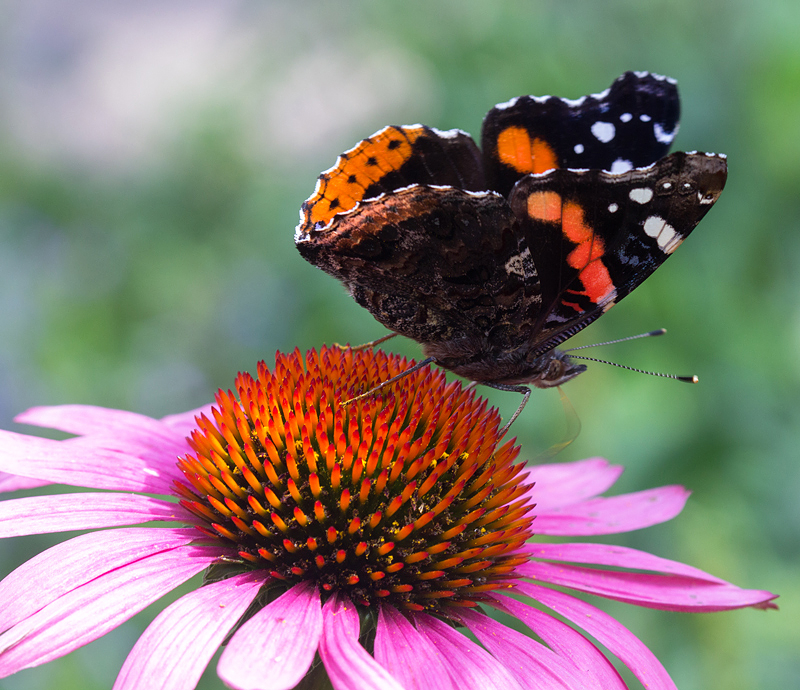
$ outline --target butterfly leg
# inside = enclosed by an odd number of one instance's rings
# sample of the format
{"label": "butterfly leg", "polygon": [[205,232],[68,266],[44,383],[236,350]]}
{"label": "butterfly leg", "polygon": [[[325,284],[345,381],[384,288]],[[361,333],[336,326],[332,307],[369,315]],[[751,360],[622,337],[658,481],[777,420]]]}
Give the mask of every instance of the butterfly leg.
{"label": "butterfly leg", "polygon": [[384,336],[375,340],[357,346],[341,345],[335,342],[333,345],[343,350],[348,349],[355,351],[359,351],[371,348],[384,342],[398,335],[398,333],[392,332]]}
{"label": "butterfly leg", "polygon": [[527,403],[531,394],[530,388],[523,385],[511,385],[482,382],[483,385],[499,390],[522,393],[524,397],[517,409],[510,419],[499,432],[498,439],[502,438],[506,434],[510,427],[523,410]]}
{"label": "butterfly leg", "polygon": [[435,357],[428,357],[397,375],[383,382],[364,393],[341,403],[341,407],[345,407],[353,403],[366,398],[410,374],[436,361]]}

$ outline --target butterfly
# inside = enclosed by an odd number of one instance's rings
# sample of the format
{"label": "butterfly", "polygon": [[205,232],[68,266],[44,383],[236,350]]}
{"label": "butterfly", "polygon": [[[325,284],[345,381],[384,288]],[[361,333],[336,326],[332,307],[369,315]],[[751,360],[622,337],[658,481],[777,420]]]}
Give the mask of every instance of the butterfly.
{"label": "butterfly", "polygon": [[422,125],[385,127],[340,156],[333,167],[320,175],[314,193],[302,206],[294,241],[303,258],[343,282],[355,300],[391,331],[419,342],[427,359],[419,365],[432,362],[478,384],[525,393],[522,409],[533,387],[559,386],[587,369],[556,347],[590,324],[637,287],[672,254],[719,198],[727,177],[726,156],[717,153],[667,153],[678,129],[679,99],[675,80],[646,72],[626,72],[602,93],[571,100],[554,97],[521,96],[491,109],[482,124],[481,150],[463,130],[442,131]]}

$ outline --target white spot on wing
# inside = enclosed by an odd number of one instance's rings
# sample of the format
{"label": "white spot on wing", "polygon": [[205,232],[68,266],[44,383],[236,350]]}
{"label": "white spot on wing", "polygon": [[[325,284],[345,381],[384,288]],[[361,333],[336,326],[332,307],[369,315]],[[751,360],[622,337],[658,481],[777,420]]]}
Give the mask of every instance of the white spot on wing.
{"label": "white spot on wing", "polygon": [[660,143],[670,145],[674,139],[678,131],[678,126],[676,125],[675,129],[671,132],[666,132],[659,122],[655,122],[653,126],[654,128],[654,133],[655,137]]}
{"label": "white spot on wing", "polygon": [[610,172],[616,174],[620,173],[624,173],[633,169],[633,164],[631,161],[619,158],[612,163],[610,168]]}
{"label": "white spot on wing", "polygon": [[640,204],[647,204],[653,197],[653,190],[646,187],[636,188],[629,191],[629,198],[633,201]]}
{"label": "white spot on wing", "polygon": [[568,106],[572,108],[576,108],[582,106],[588,96],[583,96],[577,99],[573,99],[561,98],[560,100]]}
{"label": "white spot on wing", "polygon": [[649,122],[653,118],[647,114],[641,114],[639,117],[640,121],[645,122]]}
{"label": "white spot on wing", "polygon": [[497,104],[493,107],[496,109],[501,110],[507,109],[513,107],[518,103],[519,97],[515,97],[507,101]]}
{"label": "white spot on wing", "polygon": [[632,116],[631,113],[625,113],[621,114],[619,118],[621,122],[626,123],[632,120]]}
{"label": "white spot on wing", "polygon": [[574,152],[577,154],[581,154],[584,152],[584,148],[583,144],[576,144],[574,147]]}
{"label": "white spot on wing", "polygon": [[456,138],[461,135],[465,135],[469,137],[469,134],[460,129],[442,130],[432,127],[430,129],[439,136],[446,139],[452,139]]}
{"label": "white spot on wing", "polygon": [[643,228],[647,235],[656,239],[660,249],[669,255],[679,246],[683,239],[675,230],[672,226],[667,223],[664,219],[658,216],[649,216],[644,223]]}
{"label": "white spot on wing", "polygon": [[615,213],[619,208],[618,204],[614,203],[611,203],[608,207],[608,211],[612,213]]}
{"label": "white spot on wing", "polygon": [[615,128],[612,123],[599,121],[591,125],[591,132],[598,140],[604,143],[610,142],[615,137]]}

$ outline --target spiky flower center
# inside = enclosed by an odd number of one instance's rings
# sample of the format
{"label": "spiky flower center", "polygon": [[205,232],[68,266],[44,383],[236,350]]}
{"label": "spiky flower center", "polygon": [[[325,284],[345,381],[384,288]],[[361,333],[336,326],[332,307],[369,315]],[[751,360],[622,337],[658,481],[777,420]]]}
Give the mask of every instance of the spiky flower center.
{"label": "spiky flower center", "polygon": [[256,377],[239,373],[234,392],[218,392],[212,420],[204,417],[189,441],[194,452],[178,462],[189,484],[175,483],[183,505],[201,520],[200,530],[235,546],[244,561],[288,583],[311,579],[325,592],[344,591],[356,602],[370,607],[383,600],[407,610],[445,612],[448,606],[474,606],[492,590],[512,586],[515,567],[528,558],[517,551],[531,535],[532,516],[519,475],[523,465],[513,463],[520,450],[510,442],[498,447],[499,415],[459,383],[448,384],[441,370],[422,369],[399,380],[388,390],[346,407],[340,404],[409,368],[407,360],[381,352],[323,348],[317,353],[278,355],[272,372],[261,362]]}

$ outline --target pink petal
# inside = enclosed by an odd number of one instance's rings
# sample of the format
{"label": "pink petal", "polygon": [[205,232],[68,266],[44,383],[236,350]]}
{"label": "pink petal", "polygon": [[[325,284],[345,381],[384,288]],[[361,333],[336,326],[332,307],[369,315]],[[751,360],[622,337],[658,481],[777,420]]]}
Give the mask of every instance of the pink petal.
{"label": "pink petal", "polygon": [[539,690],[601,690],[592,676],[582,677],[575,666],[569,661],[569,657],[562,657],[533,639],[502,624],[485,615],[469,610],[463,610],[459,616],[462,621],[492,655],[497,660],[516,677],[522,687],[535,687]]}
{"label": "pink petal", "polygon": [[161,443],[173,444],[184,440],[174,430],[160,421],[137,413],[95,406],[74,404],[57,406],[32,408],[16,416],[14,421],[46,428],[56,429],[81,436],[98,434],[119,436],[136,437],[148,440],[154,445]]}
{"label": "pink petal", "polygon": [[310,667],[316,653],[322,632],[323,623],[320,599],[316,586],[309,582],[302,582],[280,596],[249,619],[234,635],[223,653],[217,668],[218,674],[226,685],[237,690],[290,690],[298,684]]}
{"label": "pink petal", "polygon": [[451,675],[456,681],[458,687],[467,690],[521,690],[521,687],[509,670],[485,650],[457,631],[440,620],[426,614],[415,614],[414,619],[417,629],[433,643],[442,653],[442,657],[449,666]]}
{"label": "pink petal", "polygon": [[690,492],[679,486],[666,486],[659,488],[607,498],[596,498],[562,508],[540,511],[538,507],[534,510],[536,517],[533,526],[536,533],[540,534],[566,536],[610,534],[636,530],[670,520],[682,511]]}
{"label": "pink petal", "polygon": [[547,588],[518,581],[516,590],[525,594],[573,622],[590,634],[623,662],[648,690],[676,690],[676,687],[664,668],[652,652],[636,637],[620,623],[599,609],[569,595]]}
{"label": "pink petal", "polygon": [[576,462],[535,465],[526,468],[527,477],[525,483],[535,482],[535,486],[527,493],[531,500],[541,510],[547,510],[573,504],[599,495],[607,490],[613,485],[624,470],[623,466],[611,465],[607,460],[600,458],[592,458]]}
{"label": "pink petal", "polygon": [[114,690],[139,690],[153,686],[156,678],[159,690],[193,690],[207,665],[228,633],[246,611],[264,583],[263,574],[248,573],[203,586],[180,598],[159,614],[138,640],[126,660],[114,685]]}
{"label": "pink petal", "polygon": [[57,441],[0,430],[0,471],[49,482],[100,489],[167,494],[171,493],[173,479],[179,475],[173,455],[163,455],[157,463],[111,447],[114,440],[109,438],[79,437],[63,441]]}
{"label": "pink petal", "polygon": [[520,548],[528,553],[534,558],[555,561],[562,561],[612,566],[651,571],[697,578],[705,581],[728,584],[723,580],[701,570],[679,562],[666,559],[638,550],[620,546],[590,543],[575,543],[559,544],[529,543]]}
{"label": "pink petal", "polygon": [[392,606],[387,605],[380,607],[374,647],[374,658],[385,668],[408,690],[458,690],[459,686],[451,678],[441,652],[424,636],[418,632],[405,616]]}
{"label": "pink petal", "polygon": [[102,636],[205,568],[219,558],[219,548],[188,545],[161,552],[109,572],[65,594],[35,613],[0,636],[0,677],[5,677],[23,669],[49,662]]}
{"label": "pink petal", "polygon": [[196,417],[204,415],[211,419],[214,419],[211,412],[212,404],[208,404],[190,411],[176,414],[163,417],[160,421],[168,426],[181,436],[186,438],[197,426]]}
{"label": "pink petal", "polygon": [[593,643],[569,626],[555,618],[529,605],[506,596],[498,596],[493,605],[523,622],[555,651],[572,662],[585,676],[594,678],[597,686],[606,690],[627,690],[627,687],[613,665]]}
{"label": "pink petal", "polygon": [[0,613],[0,631],[6,630],[72,590],[117,568],[124,568],[137,560],[151,556],[159,552],[186,545],[197,538],[198,532],[193,529],[169,529],[131,528],[88,533],[61,543],[37,555],[21,565],[0,582],[0,599],[3,603]]}
{"label": "pink petal", "polygon": [[50,484],[50,482],[26,477],[22,477],[4,472],[0,472],[0,493],[5,492],[9,492],[26,489],[36,488]]}
{"label": "pink petal", "polygon": [[0,501],[0,538],[84,529],[94,529],[115,526],[138,524],[153,521],[186,521],[191,519],[184,509],[178,504],[142,495],[113,493],[74,493],[23,498]]}
{"label": "pink petal", "polygon": [[323,608],[323,631],[319,647],[319,653],[332,684],[335,690],[405,690],[358,642],[360,624],[358,614],[354,606],[345,596],[333,595],[326,602]]}
{"label": "pink petal", "polygon": [[656,575],[604,570],[541,562],[528,562],[518,567],[519,574],[533,579],[645,607],[676,611],[710,612],[763,604],[775,598],[773,593],[757,590],[745,590],[728,583],[721,583],[674,575]]}

